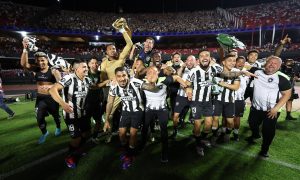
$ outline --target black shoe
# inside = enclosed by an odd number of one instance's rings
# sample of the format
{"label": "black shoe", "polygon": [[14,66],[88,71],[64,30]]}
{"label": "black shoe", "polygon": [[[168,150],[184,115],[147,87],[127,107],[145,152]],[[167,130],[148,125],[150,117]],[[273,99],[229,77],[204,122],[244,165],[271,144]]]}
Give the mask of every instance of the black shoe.
{"label": "black shoe", "polygon": [[249,144],[254,144],[257,143],[253,140],[261,138],[261,136],[250,136],[248,137],[244,140],[248,141]]}
{"label": "black shoe", "polygon": [[169,139],[176,140],[177,135],[177,131],[173,131],[173,132],[169,137]]}
{"label": "black shoe", "polygon": [[233,132],[233,137],[229,138],[232,140],[238,142],[239,140],[239,135],[234,133]]}
{"label": "black shoe", "polygon": [[284,119],[288,121],[292,120],[296,120],[298,119],[291,116],[286,116],[286,119]]}
{"label": "black shoe", "polygon": [[166,153],[162,153],[161,158],[161,163],[168,163],[168,155]]}
{"label": "black shoe", "polygon": [[259,156],[260,156],[264,158],[268,158],[269,156],[270,155],[266,152],[261,151],[259,152]]}

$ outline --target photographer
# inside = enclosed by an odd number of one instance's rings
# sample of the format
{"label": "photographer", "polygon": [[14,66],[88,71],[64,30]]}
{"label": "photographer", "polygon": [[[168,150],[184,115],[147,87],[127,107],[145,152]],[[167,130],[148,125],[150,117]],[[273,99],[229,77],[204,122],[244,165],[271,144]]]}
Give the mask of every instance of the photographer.
{"label": "photographer", "polygon": [[299,98],[297,93],[296,93],[294,88],[295,82],[295,81],[299,79],[299,68],[297,68],[293,59],[287,59],[284,64],[283,64],[281,68],[281,72],[282,72],[287,75],[290,79],[290,82],[292,86],[292,93],[290,98],[286,103],[286,112],[287,110],[286,120],[297,120],[297,118],[292,117],[291,114],[292,107],[292,103],[294,99],[298,99]]}

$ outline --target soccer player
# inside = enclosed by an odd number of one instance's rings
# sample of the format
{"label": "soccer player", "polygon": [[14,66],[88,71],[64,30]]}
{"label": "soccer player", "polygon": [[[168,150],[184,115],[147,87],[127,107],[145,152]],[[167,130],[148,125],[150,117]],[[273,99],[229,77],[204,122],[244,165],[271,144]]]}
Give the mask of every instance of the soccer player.
{"label": "soccer player", "polygon": [[[219,94],[214,96],[213,105],[214,106],[213,113],[213,124],[215,128],[216,126],[214,125],[217,125],[219,121],[219,117],[222,115],[225,119],[227,121],[223,125],[224,130],[226,127],[226,133],[224,137],[225,142],[228,142],[230,139],[230,134],[233,128],[234,128],[235,102],[235,91],[239,89],[240,85],[240,79],[239,77],[235,77],[233,78],[220,78],[218,84],[219,86],[223,87],[223,89]],[[235,66],[236,62],[236,58],[232,55],[228,55],[223,58],[222,62],[223,66],[223,70],[224,72],[228,72],[232,71]]]}
{"label": "soccer player", "polygon": [[[106,46],[106,57],[102,59],[102,61],[100,69],[101,73],[100,74],[100,78],[101,82],[105,81],[106,80],[114,80],[115,78],[115,69],[119,67],[124,67],[125,62],[127,57],[129,54],[132,47],[133,43],[128,33],[124,28],[117,29],[123,36],[126,42],[126,45],[120,54],[119,55],[114,44],[110,44]],[[110,116],[110,119],[112,119],[114,113],[119,106],[121,102],[119,98],[115,98],[115,100],[113,108],[111,112],[111,114],[106,114],[106,116]],[[108,95],[108,90],[107,88],[103,88],[104,96],[104,100],[106,100]],[[111,134],[107,137],[106,141],[108,144],[111,140],[112,134]],[[113,124],[118,124],[116,123],[115,123]],[[115,127],[113,128],[118,128],[116,127]]]}
{"label": "soccer player", "polygon": [[275,56],[271,56],[267,58],[264,70],[253,68],[249,70],[257,76],[253,81],[254,85],[253,94],[253,98],[248,121],[252,134],[252,135],[246,139],[251,143],[256,139],[261,137],[259,133],[259,127],[262,123],[262,132],[263,140],[261,148],[259,155],[263,157],[268,157],[269,146],[270,146],[275,135],[276,126],[280,108],[288,101],[291,95],[291,85],[286,75],[282,73],[277,73],[281,66],[282,61],[279,57]]}
{"label": "soccer player", "polygon": [[35,107],[36,117],[38,125],[43,135],[38,139],[38,144],[41,144],[45,142],[49,132],[47,131],[45,117],[50,113],[53,117],[56,124],[55,136],[59,136],[61,133],[60,119],[59,110],[59,106],[53,99],[50,95],[48,91],[53,85],[53,84],[61,79],[61,75],[58,70],[49,66],[49,61],[48,57],[45,53],[41,52],[35,53],[35,57],[36,65],[30,64],[28,60],[28,42],[23,41],[23,51],[21,57],[21,61],[20,63],[23,68],[31,71],[34,73],[34,77],[37,83],[37,95]]}
{"label": "soccer player", "polygon": [[[190,105],[190,103],[187,98],[187,96],[182,86],[180,86],[180,87],[178,90],[176,100],[173,117],[173,129],[174,127],[173,133],[171,136],[171,138],[175,139],[177,135],[178,129],[178,125],[181,112],[184,119],[185,113],[183,113],[183,111],[185,108],[189,109]],[[188,76],[191,71],[196,65],[196,60],[195,56],[191,55],[189,56],[188,56],[184,64],[179,68],[177,72],[178,76],[182,77],[182,79],[187,79]]]}
{"label": "soccer player", "polygon": [[[199,65],[192,69],[187,78],[187,85],[190,87],[186,89],[186,93],[188,97],[189,101],[191,101],[192,117],[194,120],[194,127],[193,131],[196,142],[196,151],[200,156],[204,156],[204,147],[202,141],[206,138],[212,127],[212,115],[213,109],[211,95],[211,82],[213,78],[217,73],[221,71],[220,67],[215,66],[211,66],[210,63],[211,58],[209,50],[201,50],[199,53]],[[202,115],[204,118],[204,129],[201,134],[201,126],[202,122],[201,119]],[[218,129],[213,129],[213,132],[217,130]],[[210,146],[210,144],[208,143],[205,145]]]}
{"label": "soccer player", "polygon": [[169,113],[167,107],[167,87],[171,84],[175,82],[179,82],[183,87],[186,87],[185,81],[176,75],[171,75],[162,77],[158,77],[159,75],[159,70],[154,66],[150,66],[147,71],[146,79],[148,83],[154,84],[158,88],[158,92],[152,92],[148,90],[144,90],[146,99],[145,122],[142,131],[142,147],[146,144],[148,133],[149,126],[152,121],[157,117],[159,121],[161,133],[161,141],[162,145],[161,154],[161,163],[168,163],[168,133],[167,129],[168,117]]}
{"label": "soccer player", "polygon": [[[82,154],[82,149],[80,149],[86,140],[90,133],[91,126],[90,119],[87,119],[85,115],[86,115],[85,102],[88,91],[92,83],[90,78],[88,78],[88,67],[86,62],[79,60],[75,60],[72,65],[74,72],[66,76],[53,86],[50,88],[49,92],[55,101],[62,107],[63,111],[64,119],[69,131],[71,138],[72,138],[69,144],[69,152],[65,160],[66,163],[69,168],[76,168],[78,161]],[[63,92],[63,97],[60,96],[58,92],[62,90]]]}
{"label": "soccer player", "polygon": [[93,132],[92,138],[93,142],[98,143],[98,138],[97,138],[100,134],[100,129],[103,112],[103,104],[102,106],[103,100],[103,94],[102,87],[106,86],[110,81],[111,80],[107,80],[103,82],[100,82],[100,71],[98,71],[98,62],[96,58],[93,58],[88,61],[89,72],[88,70],[88,76],[91,80],[92,81],[92,85],[91,85],[86,98],[86,118],[90,120],[92,116],[96,123]]}
{"label": "soccer player", "polygon": [[[240,86],[238,90],[236,91],[235,102],[235,112],[234,121],[233,138],[231,138],[235,141],[239,141],[239,134],[240,120],[244,113],[245,108],[245,104],[244,95],[247,85],[249,81],[249,77],[243,75],[241,76],[240,77]],[[239,70],[243,70],[245,63],[246,59],[244,58],[246,57],[240,56],[236,59],[236,63],[235,68]]]}
{"label": "soccer player", "polygon": [[[141,94],[141,89],[155,90],[155,86],[147,83],[143,83],[143,81],[135,78],[129,79],[129,75],[127,71],[124,67],[119,67],[115,69],[115,75],[117,84],[110,87],[106,108],[106,114],[110,114],[113,108],[113,104],[116,97],[118,96],[122,103],[122,109],[121,118],[119,124],[119,136],[121,144],[122,149],[126,149],[124,154],[121,155],[122,164],[122,168],[126,169],[131,166],[133,159],[135,155],[136,151],[137,132],[141,124],[144,117],[144,103]],[[106,131],[111,128],[109,117],[110,116],[106,116],[106,118],[103,130]],[[128,141],[126,133],[128,129],[130,133],[130,137]],[[129,145],[127,148],[127,143]]]}

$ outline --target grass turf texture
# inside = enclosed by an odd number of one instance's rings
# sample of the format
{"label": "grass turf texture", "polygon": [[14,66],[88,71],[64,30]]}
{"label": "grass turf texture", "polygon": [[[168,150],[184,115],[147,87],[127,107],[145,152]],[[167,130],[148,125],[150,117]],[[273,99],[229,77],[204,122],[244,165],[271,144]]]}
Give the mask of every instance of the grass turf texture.
{"label": "grass turf texture", "polygon": [[[248,145],[244,138],[250,135],[250,131],[247,124],[247,120],[249,109],[247,109],[241,123],[240,136],[240,142],[232,142],[213,148],[205,150],[205,156],[201,158],[197,155],[195,150],[194,139],[190,137],[192,128],[192,124],[188,124],[185,129],[180,129],[178,137],[176,141],[169,140],[170,151],[169,158],[169,164],[160,164],[160,142],[149,143],[145,150],[140,153],[135,160],[133,166],[129,169],[124,171],[120,167],[119,152],[117,147],[119,142],[116,135],[111,144],[106,144],[102,142],[98,145],[89,145],[88,155],[80,159],[77,169],[68,169],[64,162],[65,153],[60,153],[48,160],[44,161],[21,172],[7,177],[7,179],[97,179],[161,179],[234,179],[300,179],[300,157],[299,153],[300,147],[299,141],[300,135],[300,120],[288,122],[284,121],[285,113],[281,113],[278,124],[275,138],[272,144],[269,152],[271,157],[267,160],[263,160],[254,156],[259,152],[261,141],[260,139],[256,145]],[[50,133],[45,143],[41,145],[37,144],[38,139],[41,134],[36,123],[34,111],[34,102],[21,102],[8,105],[16,112],[15,118],[7,121],[5,112],[0,114],[0,147],[1,151],[0,162],[0,171],[2,175],[50,154],[66,149],[69,140],[69,136],[64,123],[62,122],[63,134],[59,137],[54,137],[55,124],[51,116],[47,117],[48,129]],[[293,164],[294,168],[289,167],[282,163]],[[298,118],[300,113],[297,112],[292,114]],[[172,130],[170,121],[169,135]],[[159,138],[159,131],[157,135]]]}

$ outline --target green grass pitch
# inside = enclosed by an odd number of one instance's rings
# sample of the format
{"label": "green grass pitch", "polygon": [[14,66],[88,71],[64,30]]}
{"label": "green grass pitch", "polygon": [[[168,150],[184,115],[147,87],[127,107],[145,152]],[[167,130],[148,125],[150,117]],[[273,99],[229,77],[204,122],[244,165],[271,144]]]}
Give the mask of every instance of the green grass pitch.
{"label": "green grass pitch", "polygon": [[[251,134],[247,124],[247,120],[249,109],[247,109],[242,120],[240,132],[240,142],[231,142],[228,144],[221,144],[217,147],[205,150],[205,156],[201,158],[196,153],[194,144],[194,140],[190,137],[192,129],[192,125],[188,124],[186,128],[178,130],[180,134],[176,141],[169,141],[170,150],[169,163],[165,164],[160,164],[160,145],[159,140],[153,143],[149,143],[145,150],[140,153],[136,158],[132,167],[127,170],[121,170],[120,165],[118,146],[118,137],[116,136],[111,144],[106,144],[102,142],[98,145],[88,144],[89,149],[88,154],[80,160],[77,169],[68,169],[64,162],[65,150],[70,139],[64,123],[62,123],[63,132],[60,137],[54,137],[55,126],[51,116],[47,117],[48,129],[50,133],[45,143],[41,145],[37,145],[37,140],[41,134],[36,123],[34,111],[34,102],[20,102],[8,105],[17,113],[14,119],[8,120],[5,112],[1,110],[0,119],[0,179],[109,179],[198,179],[238,179],[268,179],[300,179],[300,120],[288,122],[284,121],[285,113],[281,113],[278,124],[275,138],[270,148],[270,156],[267,160],[255,157],[260,148],[261,140],[259,140],[257,144],[249,146],[243,139]],[[293,116],[299,117],[300,112],[294,112]],[[172,129],[170,120],[169,134],[171,134]],[[157,135],[159,138],[159,131]]]}

